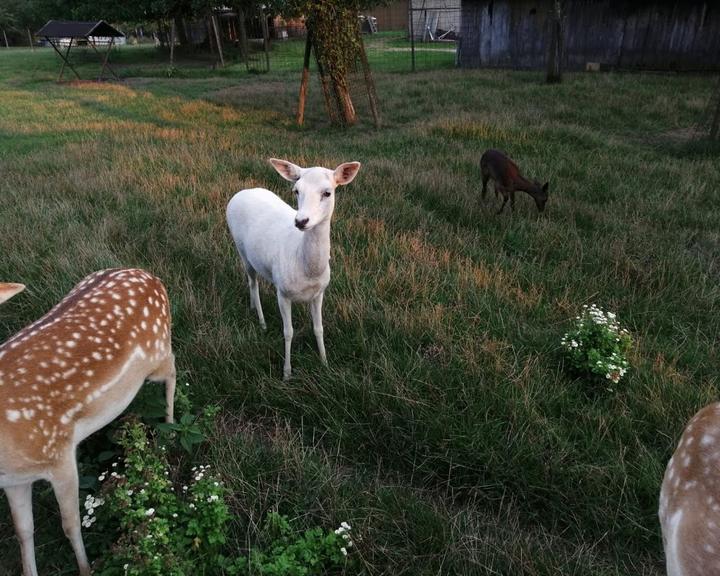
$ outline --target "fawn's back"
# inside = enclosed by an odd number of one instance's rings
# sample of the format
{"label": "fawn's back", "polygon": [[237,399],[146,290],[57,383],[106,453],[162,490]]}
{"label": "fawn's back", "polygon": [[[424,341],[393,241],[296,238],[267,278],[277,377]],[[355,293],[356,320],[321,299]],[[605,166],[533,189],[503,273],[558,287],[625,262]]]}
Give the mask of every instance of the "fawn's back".
{"label": "fawn's back", "polygon": [[720,574],[720,403],[715,403],[702,409],[691,419],[683,434],[676,450],[667,467],[661,488],[659,514],[667,563],[668,576],[702,576],[710,574]]}
{"label": "fawn's back", "polygon": [[117,416],[129,403],[144,379],[172,355],[170,340],[170,313],[167,294],[161,281],[143,270],[103,270],[87,277],[47,314],[0,345],[0,433],[5,449],[0,452],[0,487],[12,480],[7,475],[30,478],[45,471],[79,441]]}

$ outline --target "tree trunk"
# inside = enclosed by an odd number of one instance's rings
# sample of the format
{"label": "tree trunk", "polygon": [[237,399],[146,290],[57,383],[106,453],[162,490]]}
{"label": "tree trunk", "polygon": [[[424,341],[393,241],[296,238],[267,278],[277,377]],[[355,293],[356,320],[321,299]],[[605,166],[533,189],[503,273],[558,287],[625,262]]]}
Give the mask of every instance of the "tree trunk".
{"label": "tree trunk", "polygon": [[[318,2],[318,8],[312,12],[306,24],[312,35],[313,45],[321,77],[326,104],[332,122],[348,126],[354,124],[357,119],[348,84],[348,74],[356,58],[357,14],[355,10],[348,8],[329,10]],[[336,111],[337,115],[332,114]]]}
{"label": "tree trunk", "polygon": [[550,38],[547,65],[546,83],[558,83],[562,81],[563,36],[562,22],[563,18],[563,13],[561,0],[554,0],[553,15],[551,25]]}
{"label": "tree trunk", "polygon": [[185,27],[183,18],[180,16],[175,16],[174,20],[176,31],[176,33],[180,46],[184,47],[188,47],[188,39]]}
{"label": "tree trunk", "polygon": [[171,27],[170,46],[170,68],[174,67],[174,50],[175,46],[176,24],[173,19]]}
{"label": "tree trunk", "polygon": [[240,9],[238,12],[239,38],[239,42],[241,55],[242,60],[248,65],[248,49],[247,32],[245,20],[245,15],[244,10]]}

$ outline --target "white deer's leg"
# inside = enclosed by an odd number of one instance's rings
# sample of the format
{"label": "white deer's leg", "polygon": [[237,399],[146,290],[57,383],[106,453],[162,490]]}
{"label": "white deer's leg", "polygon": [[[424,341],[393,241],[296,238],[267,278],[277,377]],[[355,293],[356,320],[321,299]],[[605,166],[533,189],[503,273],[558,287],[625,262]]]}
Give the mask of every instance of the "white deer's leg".
{"label": "white deer's leg", "polygon": [[176,385],[176,377],[175,358],[172,352],[158,369],[148,377],[148,380],[156,382],[165,382],[166,408],[166,422],[170,423],[174,422],[174,400]]}
{"label": "white deer's leg", "polygon": [[78,479],[77,466],[75,460],[74,451],[68,457],[63,465],[56,470],[51,479],[51,483],[60,509],[63,529],[65,534],[69,540],[75,553],[81,576],[89,576],[91,572],[82,538],[79,510]]}
{"label": "white deer's leg", "polygon": [[256,309],[261,327],[264,331],[266,328],[266,324],[261,305],[259,293],[259,283],[257,277],[257,273],[248,266],[247,265],[248,273],[247,275],[250,294],[251,309]]}
{"label": "white deer's leg", "polygon": [[285,348],[284,365],[283,376],[284,380],[289,380],[291,373],[291,345],[293,334],[293,330],[291,314],[291,301],[283,296],[278,289],[277,295],[279,307],[283,322],[283,329]]}
{"label": "white deer's leg", "polygon": [[313,323],[313,327],[321,360],[327,367],[327,358],[324,343],[322,317],[322,307],[324,292],[321,292],[317,297],[310,302],[310,309]]}
{"label": "white deer's leg", "polygon": [[10,507],[17,537],[21,548],[22,563],[24,576],[37,576],[34,546],[34,527],[32,511],[32,483],[28,483],[23,485],[6,487],[5,490]]}

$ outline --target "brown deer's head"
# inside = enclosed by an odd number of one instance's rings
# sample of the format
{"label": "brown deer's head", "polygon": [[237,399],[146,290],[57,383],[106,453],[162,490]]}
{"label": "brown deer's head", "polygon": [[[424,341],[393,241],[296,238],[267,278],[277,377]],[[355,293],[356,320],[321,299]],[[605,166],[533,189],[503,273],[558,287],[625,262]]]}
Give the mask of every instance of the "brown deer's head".
{"label": "brown deer's head", "polygon": [[532,189],[528,190],[529,194],[533,197],[539,212],[543,212],[548,198],[548,192],[549,182],[547,182],[542,186],[538,181],[534,181]]}

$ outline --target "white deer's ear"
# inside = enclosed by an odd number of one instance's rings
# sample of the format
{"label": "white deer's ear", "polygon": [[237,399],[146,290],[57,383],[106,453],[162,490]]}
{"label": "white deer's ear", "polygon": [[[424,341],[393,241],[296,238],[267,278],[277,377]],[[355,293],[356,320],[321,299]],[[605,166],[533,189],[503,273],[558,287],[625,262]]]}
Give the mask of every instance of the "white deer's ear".
{"label": "white deer's ear", "polygon": [[0,303],[2,303],[19,293],[25,289],[25,285],[21,284],[9,283],[0,283]]}
{"label": "white deer's ear", "polygon": [[347,162],[340,165],[335,169],[334,174],[336,185],[345,185],[350,183],[356,176],[361,166],[361,162]]}
{"label": "white deer's ear", "polygon": [[292,163],[280,159],[270,158],[269,161],[280,175],[285,179],[294,182],[300,178],[304,170],[304,169]]}

